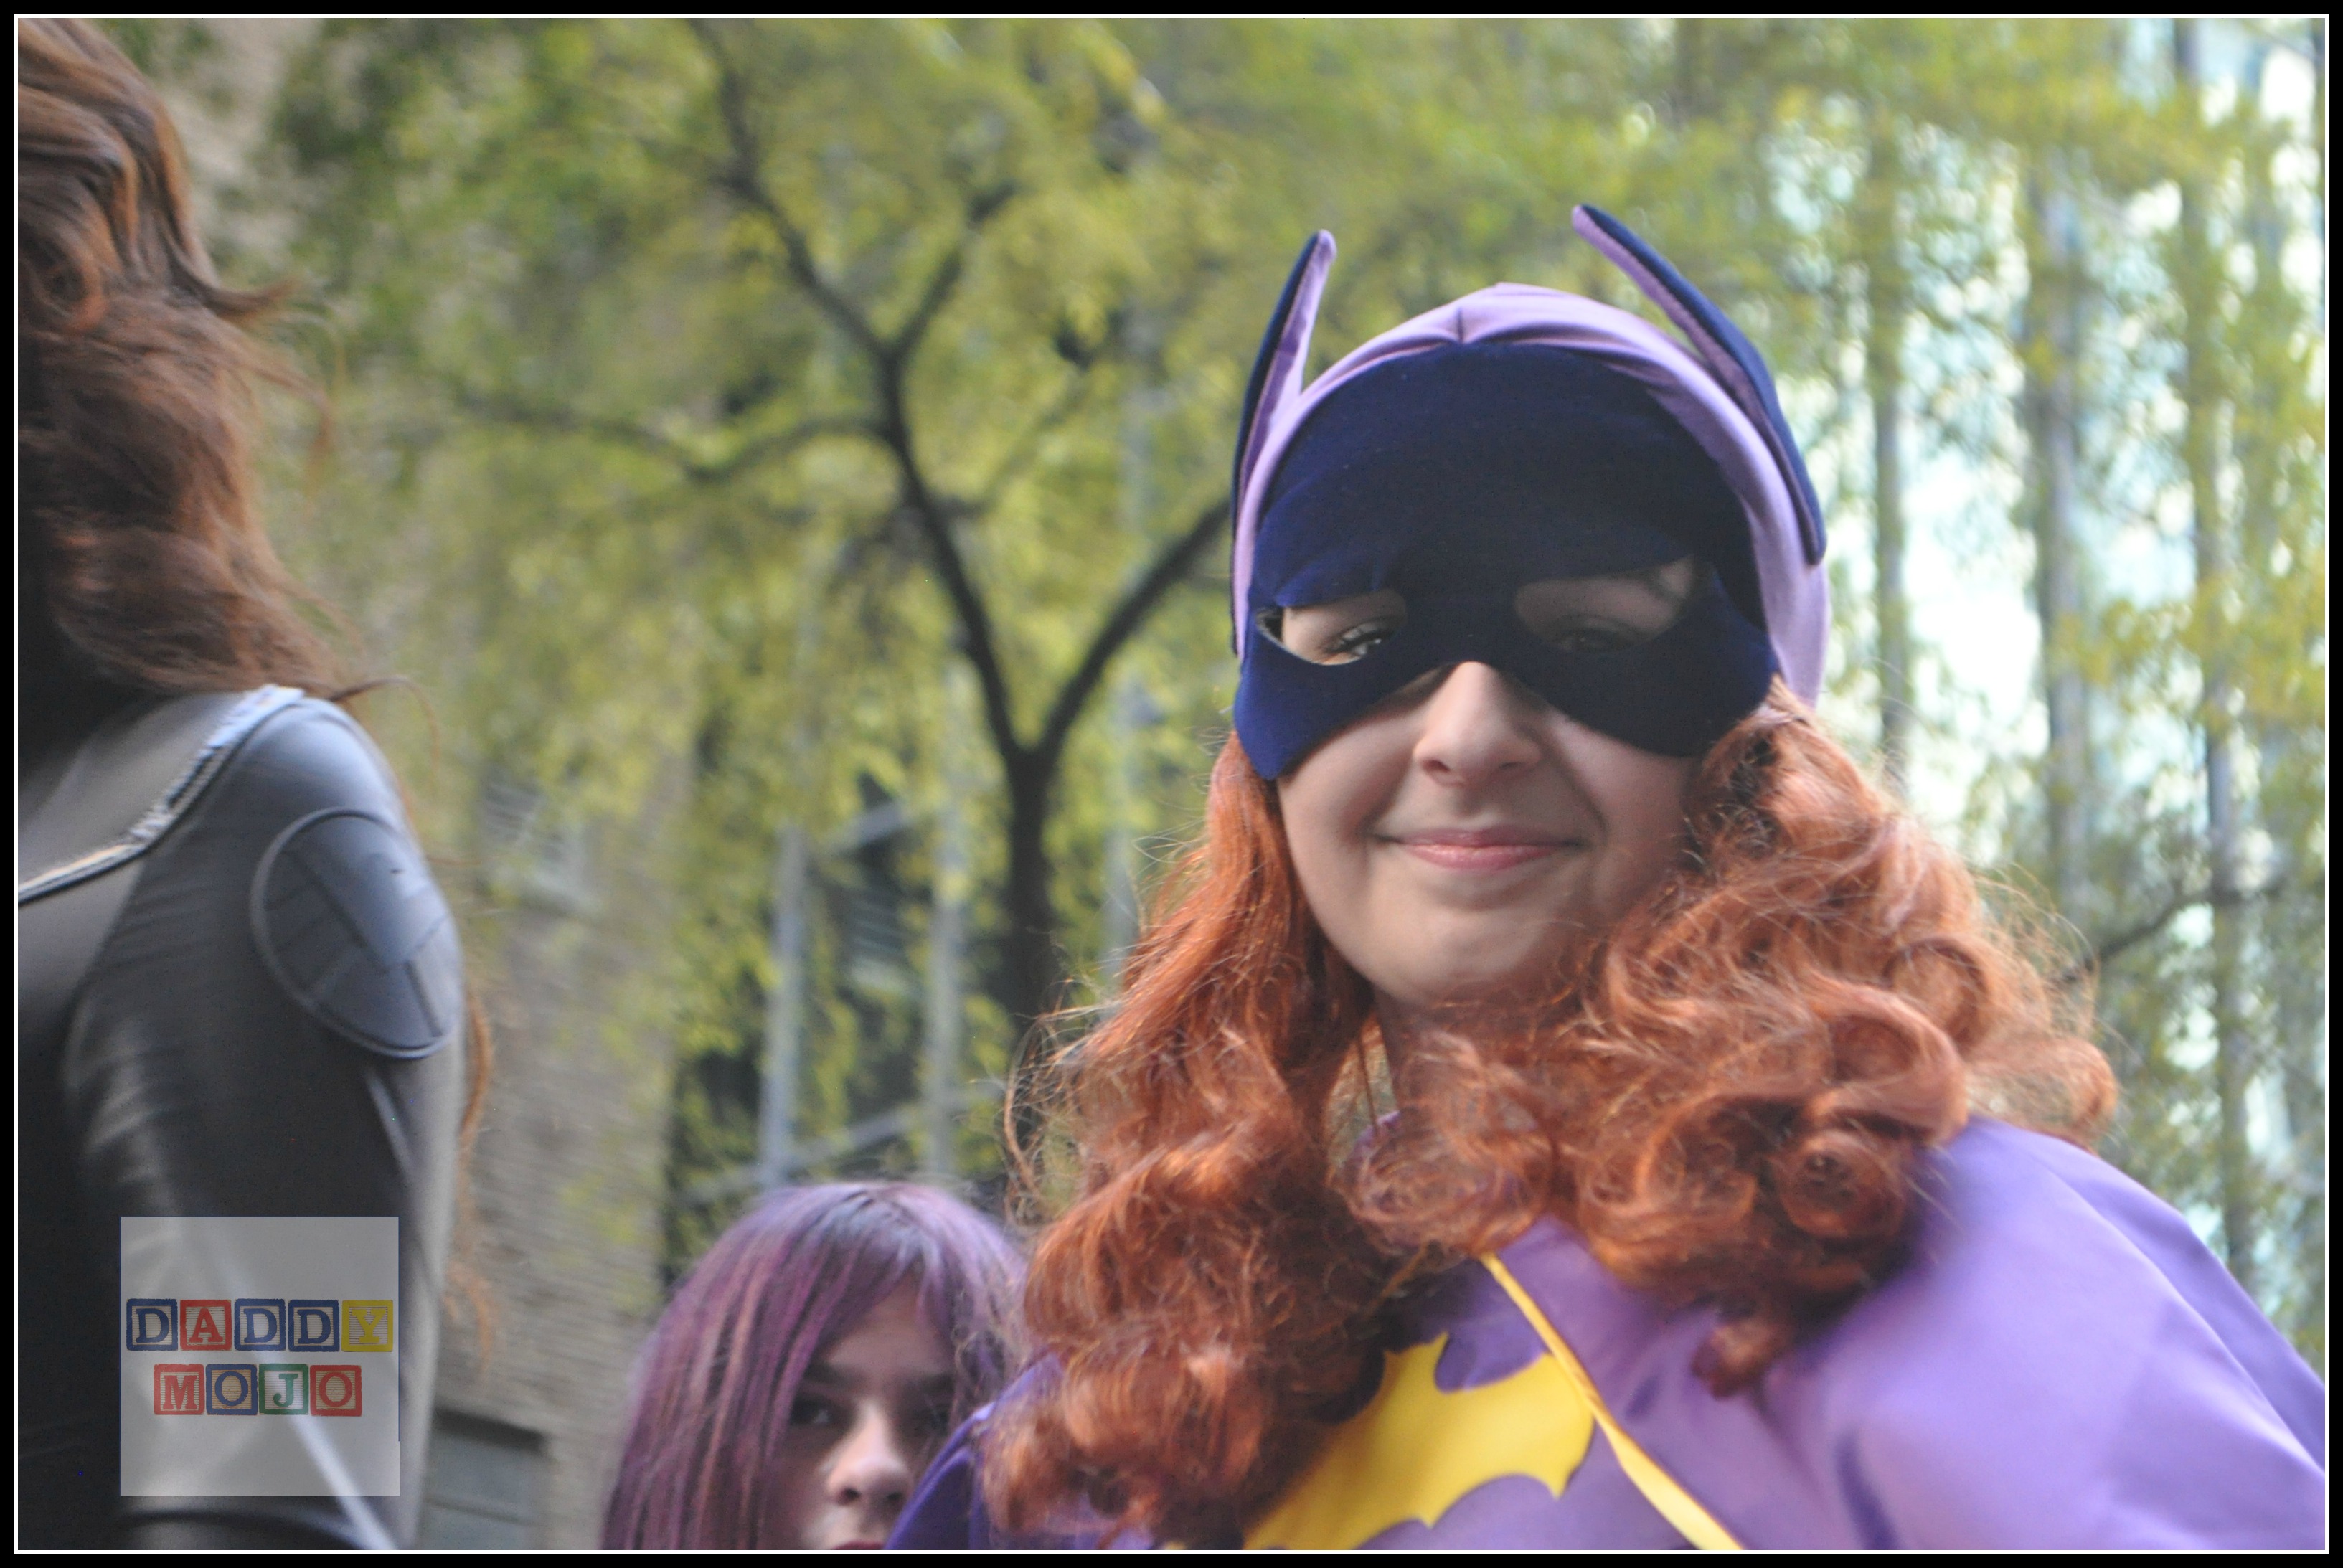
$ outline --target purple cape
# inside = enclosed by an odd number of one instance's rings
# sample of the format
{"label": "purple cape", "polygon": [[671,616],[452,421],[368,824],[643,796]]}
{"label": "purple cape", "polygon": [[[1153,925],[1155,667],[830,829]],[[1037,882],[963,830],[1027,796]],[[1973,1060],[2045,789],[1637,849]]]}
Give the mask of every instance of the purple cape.
{"label": "purple cape", "polygon": [[[1744,1545],[1777,1548],[2318,1548],[2325,1545],[2324,1387],[2174,1210],[2108,1165],[2068,1145],[1981,1117],[1924,1165],[1914,1249],[1904,1269],[1777,1362],[1752,1392],[1717,1400],[1690,1372],[1715,1317],[1704,1311],[1669,1312],[1614,1281],[1564,1226],[1539,1222],[1499,1256],[1575,1352],[1614,1419],[1654,1461]],[[1465,1491],[1433,1518],[1393,1524],[1362,1543],[1394,1547],[1626,1548],[1684,1543],[1629,1480],[1600,1430],[1557,1496],[1533,1473],[1501,1473]],[[1543,1350],[1534,1329],[1485,1269],[1463,1264],[1413,1298],[1395,1347],[1447,1340],[1433,1373],[1442,1393],[1480,1388],[1521,1372]],[[976,1486],[980,1412],[950,1441],[923,1480],[889,1544],[938,1548],[1078,1543],[1007,1535],[986,1514]]]}

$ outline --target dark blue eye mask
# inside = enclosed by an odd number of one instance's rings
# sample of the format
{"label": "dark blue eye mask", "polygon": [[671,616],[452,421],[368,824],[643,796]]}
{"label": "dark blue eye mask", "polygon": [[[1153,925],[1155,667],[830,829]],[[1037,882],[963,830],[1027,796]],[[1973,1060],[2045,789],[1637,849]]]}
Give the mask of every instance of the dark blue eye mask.
{"label": "dark blue eye mask", "polygon": [[[1489,342],[1449,345],[1380,363],[1332,392],[1292,436],[1263,500],[1246,614],[1255,630],[1240,683],[1234,718],[1248,755],[1263,776],[1281,777],[1323,739],[1426,673],[1469,660],[1492,665],[1579,721],[1651,753],[1697,756],[1759,703],[1775,670],[1740,503],[1710,457],[1639,384],[1580,353],[1542,345]],[[1279,640],[1286,610],[1379,591],[1397,593],[1405,620],[1351,662],[1319,662]],[[1646,594],[1639,618],[1537,612],[1547,604],[1600,598],[1600,580],[1684,560],[1691,591],[1675,609]]]}
{"label": "dark blue eye mask", "polygon": [[1584,724],[1650,753],[1697,757],[1761,703],[1775,676],[1810,704],[1820,688],[1829,618],[1821,512],[1763,359],[1741,332],[1650,247],[1608,216],[1580,206],[1573,225],[1670,318],[1681,339],[1615,308],[1576,296],[1504,283],[1480,290],[1377,336],[1307,385],[1302,369],[1334,245],[1322,233],[1306,246],[1272,317],[1246,395],[1236,459],[1232,583],[1234,640],[1241,661],[1234,721],[1247,756],[1264,777],[1282,777],[1331,735],[1421,678],[1463,662],[1485,663]]}

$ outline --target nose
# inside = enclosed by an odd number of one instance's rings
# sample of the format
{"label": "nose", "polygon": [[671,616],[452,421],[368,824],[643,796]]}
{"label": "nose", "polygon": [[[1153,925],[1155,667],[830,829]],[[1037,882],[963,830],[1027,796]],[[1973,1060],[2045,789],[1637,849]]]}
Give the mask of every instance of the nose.
{"label": "nose", "polygon": [[860,1509],[888,1521],[903,1507],[914,1478],[910,1451],[892,1420],[874,1415],[860,1421],[835,1452],[825,1480],[830,1502],[837,1506]]}
{"label": "nose", "polygon": [[1470,662],[1458,665],[1444,675],[1423,710],[1423,728],[1413,752],[1415,764],[1442,784],[1463,789],[1478,789],[1513,770],[1534,767],[1540,755],[1538,744],[1524,724],[1523,698],[1501,673],[1486,664]]}

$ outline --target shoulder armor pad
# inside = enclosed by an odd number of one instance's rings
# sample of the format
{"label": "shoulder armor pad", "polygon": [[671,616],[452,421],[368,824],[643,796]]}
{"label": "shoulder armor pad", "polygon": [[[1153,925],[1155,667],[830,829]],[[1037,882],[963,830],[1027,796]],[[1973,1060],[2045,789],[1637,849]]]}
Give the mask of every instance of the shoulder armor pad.
{"label": "shoulder armor pad", "polygon": [[418,850],[403,829],[365,810],[337,807],[302,817],[278,835],[260,861],[252,887],[251,919],[258,949],[277,981],[314,1019],[373,1050],[404,1059],[427,1055],[451,1039],[461,1018],[461,951],[450,912]]}

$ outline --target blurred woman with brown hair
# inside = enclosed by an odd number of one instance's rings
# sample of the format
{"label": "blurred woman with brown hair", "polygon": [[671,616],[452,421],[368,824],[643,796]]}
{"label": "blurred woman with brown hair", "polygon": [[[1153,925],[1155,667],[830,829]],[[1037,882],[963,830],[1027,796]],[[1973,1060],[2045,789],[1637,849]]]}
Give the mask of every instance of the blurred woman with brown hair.
{"label": "blurred woman with brown hair", "polygon": [[[395,1545],[410,1540],[419,1499],[466,1068],[461,959],[451,918],[408,829],[397,781],[361,729],[326,698],[344,685],[255,515],[255,382],[269,367],[246,329],[270,301],[219,284],[194,226],[178,139],[155,91],[104,35],[79,21],[18,21],[19,386],[18,1362],[20,1545]],[[229,1409],[168,1415],[122,1292],[128,1221],[394,1221],[395,1379],[366,1385],[376,1418],[390,1413],[395,1458],[369,1472],[343,1463],[335,1432],[360,1422],[228,1421]],[[228,1248],[163,1261],[161,1277],[227,1282],[192,1293],[286,1297],[283,1263]],[[200,1462],[125,1473],[126,1422],[166,1423]],[[231,1457],[290,1432],[265,1483],[238,1482]]]}

